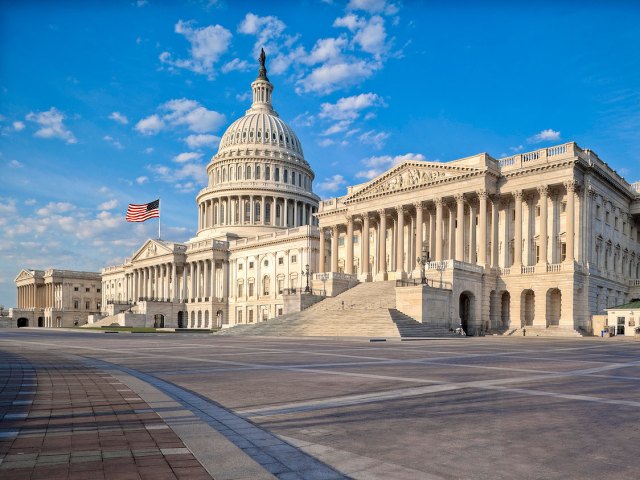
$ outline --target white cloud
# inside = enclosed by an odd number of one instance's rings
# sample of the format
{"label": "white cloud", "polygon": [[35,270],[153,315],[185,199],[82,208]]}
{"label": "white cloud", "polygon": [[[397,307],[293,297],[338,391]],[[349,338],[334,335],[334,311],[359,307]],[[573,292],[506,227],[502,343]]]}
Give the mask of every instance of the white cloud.
{"label": "white cloud", "polygon": [[124,147],[120,142],[109,135],[105,135],[102,139],[111,144],[116,148],[119,149],[123,149]]}
{"label": "white cloud", "polygon": [[142,119],[136,124],[135,129],[139,132],[144,135],[154,135],[164,128],[164,123],[161,119],[157,114],[154,114]]}
{"label": "white cloud", "polygon": [[213,78],[215,74],[214,66],[222,54],[226,52],[229,46],[232,36],[230,31],[220,25],[210,25],[206,27],[197,28],[193,28],[193,22],[178,20],[173,31],[184,36],[190,42],[190,58],[173,60],[171,54],[165,50],[160,56],[160,61],[173,67],[182,68],[201,74],[206,74],[209,78]]}
{"label": "white cloud", "polygon": [[146,154],[150,154],[154,152],[154,148],[152,147],[148,147],[144,149],[144,153]]}
{"label": "white cloud", "polygon": [[22,163],[17,160],[14,159],[9,162],[9,167],[12,168],[20,168],[24,165]]}
{"label": "white cloud", "polygon": [[144,135],[154,135],[163,129],[168,126],[186,126],[187,129],[196,133],[204,133],[214,131],[226,123],[226,116],[215,111],[209,110],[196,101],[184,98],[179,99],[174,99],[164,103],[158,108],[162,114],[153,114],[139,121],[134,128]]}
{"label": "white cloud", "polygon": [[320,192],[335,192],[341,188],[346,185],[346,180],[341,174],[337,174],[326,178],[316,186]]}
{"label": "white cloud", "polygon": [[145,184],[148,180],[148,177],[144,176],[138,176],[135,181],[140,185],[141,185]]}
{"label": "white cloud", "polygon": [[14,121],[12,124],[13,127],[15,131],[20,131],[24,129],[25,128],[25,124],[21,121]]}
{"label": "white cloud", "polygon": [[372,179],[376,177],[386,170],[405,161],[425,161],[426,157],[421,154],[408,153],[403,155],[391,156],[387,155],[381,156],[375,156],[364,159],[361,161],[367,168],[357,173],[355,176],[359,178]]}
{"label": "white cloud", "polygon": [[35,199],[26,199],[24,202],[25,205],[31,206],[36,204],[37,203]]}
{"label": "white cloud", "polygon": [[224,64],[221,69],[222,73],[228,73],[235,70],[240,71],[247,71],[253,67],[247,61],[238,59],[239,58],[234,58],[234,59]]}
{"label": "white cloud", "polygon": [[528,143],[538,143],[550,141],[556,141],[560,139],[560,131],[555,131],[551,129],[546,129],[528,138]]}
{"label": "white cloud", "polygon": [[178,163],[186,163],[191,161],[198,160],[202,157],[202,153],[192,152],[183,152],[174,157],[173,160],[174,161]]}
{"label": "white cloud", "polygon": [[365,132],[358,137],[361,142],[372,145],[377,149],[381,149],[390,135],[388,132],[377,132],[373,130]]}
{"label": "white cloud", "polygon": [[110,114],[108,118],[115,121],[120,124],[125,125],[129,122],[127,117],[119,112],[115,111]]}
{"label": "white cloud", "polygon": [[45,216],[55,215],[73,210],[76,208],[73,204],[66,202],[49,202],[46,206],[39,209],[36,212],[38,215]]}
{"label": "white cloud", "polygon": [[38,124],[41,127],[36,131],[34,135],[41,138],[59,138],[69,144],[73,144],[77,143],[77,140],[73,134],[64,124],[65,116],[53,106],[51,109],[47,111],[34,113],[32,112],[26,115],[26,119]]}
{"label": "white cloud", "polygon": [[524,146],[523,145],[519,145],[514,147],[509,147],[510,150],[514,152],[518,152],[523,150],[524,148]]}
{"label": "white cloud", "polygon": [[195,149],[202,147],[207,147],[214,148],[217,146],[215,145],[221,138],[215,135],[203,134],[195,134],[187,136],[184,140],[190,148]]}
{"label": "white cloud", "polygon": [[183,181],[182,183],[186,183],[186,181],[191,181],[198,185],[205,185],[207,180],[206,167],[205,165],[198,163],[182,163],[179,167],[174,169],[165,165],[148,165],[147,168],[151,173],[153,173],[157,180],[173,184]]}
{"label": "white cloud", "polygon": [[347,6],[347,9],[352,10],[362,10],[372,14],[377,13],[384,13],[388,15],[392,15],[398,12],[398,7],[391,3],[387,3],[386,0],[350,0]]}
{"label": "white cloud", "polygon": [[327,147],[331,146],[335,144],[335,142],[333,139],[327,138],[323,138],[317,142],[319,146],[323,147]]}
{"label": "white cloud", "polygon": [[359,83],[372,75],[373,73],[381,65],[373,63],[369,63],[363,60],[356,60],[352,61],[343,61],[339,63],[331,64],[324,64],[314,69],[304,78],[297,81],[296,93],[312,92],[316,93],[327,94],[339,89]]}
{"label": "white cloud", "polygon": [[341,98],[335,103],[322,103],[319,115],[322,118],[328,118],[336,120],[355,120],[361,111],[367,108],[378,106],[385,106],[384,100],[378,95],[374,93],[365,93]]}
{"label": "white cloud", "polygon": [[322,63],[329,61],[334,61],[342,55],[342,51],[349,45],[346,36],[336,38],[328,38],[318,39],[308,57],[304,59],[305,63],[313,64]]}
{"label": "white cloud", "polygon": [[354,38],[354,40],[360,47],[364,51],[378,56],[386,52],[388,47],[386,44],[386,32],[383,19],[378,16],[374,16],[361,28],[359,29]]}
{"label": "white cloud", "polygon": [[117,199],[111,199],[100,204],[98,207],[99,210],[111,210],[117,207],[118,203]]}

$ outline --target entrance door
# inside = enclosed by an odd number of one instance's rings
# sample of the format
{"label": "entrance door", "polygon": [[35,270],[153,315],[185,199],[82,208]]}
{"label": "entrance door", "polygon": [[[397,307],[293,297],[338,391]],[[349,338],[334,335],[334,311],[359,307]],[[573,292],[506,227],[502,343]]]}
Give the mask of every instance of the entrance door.
{"label": "entrance door", "polygon": [[183,311],[179,311],[178,314],[178,328],[185,328],[184,316],[184,312]]}
{"label": "entrance door", "polygon": [[44,318],[42,317],[38,317],[37,323],[38,321],[38,327],[44,327]]}
{"label": "entrance door", "polygon": [[24,327],[28,327],[28,324],[29,322],[27,318],[19,318],[17,321],[17,327],[19,328]]}
{"label": "entrance door", "polygon": [[464,331],[468,333],[469,329],[469,324],[471,313],[471,299],[469,295],[465,293],[460,295],[459,308],[459,313],[461,321],[461,326]]}
{"label": "entrance door", "polygon": [[164,328],[164,315],[160,314],[156,314],[154,317],[154,328]]}

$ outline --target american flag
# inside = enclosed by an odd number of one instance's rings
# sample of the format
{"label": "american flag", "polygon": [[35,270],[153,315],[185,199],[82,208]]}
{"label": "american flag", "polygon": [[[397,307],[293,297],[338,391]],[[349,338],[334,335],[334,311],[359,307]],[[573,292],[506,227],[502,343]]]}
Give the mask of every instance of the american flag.
{"label": "american flag", "polygon": [[160,200],[158,199],[146,204],[129,204],[126,214],[126,221],[131,222],[143,222],[151,218],[159,218],[159,204]]}

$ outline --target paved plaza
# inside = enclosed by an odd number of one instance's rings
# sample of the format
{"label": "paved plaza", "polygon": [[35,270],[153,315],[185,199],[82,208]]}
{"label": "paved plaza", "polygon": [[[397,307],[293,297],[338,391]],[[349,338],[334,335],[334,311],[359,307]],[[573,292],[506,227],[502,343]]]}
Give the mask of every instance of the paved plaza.
{"label": "paved plaza", "polygon": [[377,342],[351,339],[222,338],[204,334],[113,334],[22,328],[0,332],[0,479],[9,479],[257,479],[320,479],[343,478],[382,479],[625,479],[638,478],[640,433],[640,344],[629,340],[605,339],[467,338]]}

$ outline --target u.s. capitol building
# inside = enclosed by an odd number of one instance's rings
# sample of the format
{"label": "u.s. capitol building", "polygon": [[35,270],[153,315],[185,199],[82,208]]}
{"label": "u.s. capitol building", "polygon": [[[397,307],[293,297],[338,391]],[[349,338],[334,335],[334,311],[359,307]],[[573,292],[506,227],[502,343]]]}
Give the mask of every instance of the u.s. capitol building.
{"label": "u.s. capitol building", "polygon": [[[321,201],[312,191],[314,172],[304,157],[299,138],[272,108],[273,85],[268,80],[263,58],[258,78],[252,83],[253,103],[245,115],[231,124],[221,138],[219,149],[207,166],[208,184],[198,195],[198,235],[184,244],[150,239],[123,264],[102,270],[103,315],[139,318],[169,327],[208,328],[262,322],[283,314],[285,291],[304,287],[306,264],[314,274],[313,286],[333,296],[359,282],[395,282],[396,291],[425,277],[432,293],[446,289],[446,309],[437,313],[445,323],[468,330],[507,331],[519,328],[559,329],[588,332],[592,315],[604,313],[603,309],[640,296],[640,187],[628,183],[594,153],[571,142],[498,160],[485,153],[447,162],[406,161],[364,184],[349,187],[345,196]],[[428,321],[429,290],[421,289],[403,300],[415,320]]]}

